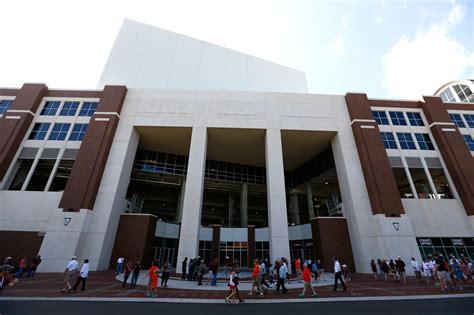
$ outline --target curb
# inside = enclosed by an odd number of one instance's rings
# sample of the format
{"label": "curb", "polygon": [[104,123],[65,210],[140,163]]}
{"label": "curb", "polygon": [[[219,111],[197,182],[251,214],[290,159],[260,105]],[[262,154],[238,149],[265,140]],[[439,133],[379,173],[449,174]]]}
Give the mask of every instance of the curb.
{"label": "curb", "polygon": [[[77,302],[81,301],[94,302],[101,302],[154,303],[177,303],[200,304],[226,304],[223,298],[221,299],[203,299],[181,298],[122,298],[118,297],[110,298],[104,298],[96,297],[92,298],[84,297],[69,298],[63,297],[57,298],[35,297],[0,297],[0,302],[4,302],[8,301],[13,302],[36,301],[43,302],[59,301],[66,302]],[[311,298],[279,299],[257,300],[245,300],[244,304],[263,304],[286,303],[308,303],[331,302],[353,302],[376,301],[426,300],[443,299],[474,298],[474,293],[470,293],[468,294],[436,295],[397,296],[395,297],[386,296],[378,297],[346,297],[324,298]]]}

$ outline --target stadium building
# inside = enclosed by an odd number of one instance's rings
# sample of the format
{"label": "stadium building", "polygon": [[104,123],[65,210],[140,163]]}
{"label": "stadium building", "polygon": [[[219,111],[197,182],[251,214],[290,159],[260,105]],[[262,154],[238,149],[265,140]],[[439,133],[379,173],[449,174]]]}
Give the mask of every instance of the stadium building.
{"label": "stadium building", "polygon": [[71,255],[90,259],[91,270],[103,270],[115,265],[118,256],[150,263],[153,259],[168,260],[178,268],[185,257],[219,257],[221,263],[227,255],[245,268],[255,257],[321,259],[330,271],[332,256],[340,257],[353,271],[370,272],[370,259],[401,257],[407,262],[412,257],[419,259],[435,252],[474,257],[474,105],[455,97],[446,99],[442,88],[439,96],[426,96],[421,100],[385,100],[368,98],[363,92],[338,95],[308,94],[305,73],[218,46],[126,19],[120,31],[98,84],[98,90],[54,90],[43,84],[25,84],[20,88],[0,88],[0,255],[15,257],[42,255],[41,272],[62,272]]}

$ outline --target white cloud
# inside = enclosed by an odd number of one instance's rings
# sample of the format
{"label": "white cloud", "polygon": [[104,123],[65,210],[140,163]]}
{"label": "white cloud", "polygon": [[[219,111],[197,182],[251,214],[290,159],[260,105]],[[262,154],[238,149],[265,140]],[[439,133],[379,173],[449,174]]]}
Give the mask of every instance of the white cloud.
{"label": "white cloud", "polygon": [[432,95],[436,89],[448,81],[458,79],[464,79],[463,75],[468,71],[470,67],[474,67],[474,52],[471,47],[465,47],[449,35],[449,31],[452,26],[461,22],[464,16],[465,9],[454,3],[452,9],[445,20],[438,24],[431,25],[428,30],[419,31],[413,39],[403,35],[387,53],[382,56],[382,62],[384,70],[384,76],[382,80],[382,84],[392,97],[413,98],[419,98],[423,95]]}
{"label": "white cloud", "polygon": [[342,55],[342,54],[344,50],[344,43],[343,39],[342,34],[338,34],[326,49],[323,53],[331,53],[335,54],[339,56]]}
{"label": "white cloud", "polygon": [[343,29],[344,31],[348,31],[348,29],[350,21],[349,16],[348,18],[347,14],[343,14],[342,19],[342,23]]}
{"label": "white cloud", "polygon": [[448,17],[448,23],[452,25],[454,25],[460,23],[464,18],[466,12],[466,8],[462,5],[453,3],[454,6],[453,7],[451,11],[449,12]]}
{"label": "white cloud", "polygon": [[380,15],[376,17],[376,22],[379,23],[383,23],[384,19],[382,15],[381,17]]}

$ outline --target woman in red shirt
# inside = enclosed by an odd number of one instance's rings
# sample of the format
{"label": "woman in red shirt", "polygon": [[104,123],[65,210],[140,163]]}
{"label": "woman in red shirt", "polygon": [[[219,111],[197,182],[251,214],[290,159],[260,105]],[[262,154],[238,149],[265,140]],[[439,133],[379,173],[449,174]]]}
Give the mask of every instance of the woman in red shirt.
{"label": "woman in red shirt", "polygon": [[147,274],[148,278],[149,276],[149,281],[147,287],[147,291],[146,296],[149,297],[157,297],[157,293],[158,275],[158,262],[154,261],[151,268],[150,269]]}

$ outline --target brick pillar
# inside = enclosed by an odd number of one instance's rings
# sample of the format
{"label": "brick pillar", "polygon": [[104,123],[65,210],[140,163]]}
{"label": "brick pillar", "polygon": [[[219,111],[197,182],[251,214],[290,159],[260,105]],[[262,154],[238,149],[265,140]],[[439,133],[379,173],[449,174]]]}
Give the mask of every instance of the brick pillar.
{"label": "brick pillar", "polygon": [[117,259],[121,256],[125,258],[125,263],[130,261],[134,264],[137,260],[141,261],[143,266],[150,266],[154,258],[154,253],[152,249],[155,236],[157,217],[149,214],[121,214],[110,262],[110,269],[115,269]]}
{"label": "brick pillar", "polygon": [[87,209],[92,210],[94,205],[101,179],[119,120],[119,116],[125,97],[127,90],[125,86],[106,86],[103,91],[96,111],[91,118],[86,135],[83,140],[61,200],[59,207],[64,209],[64,211],[80,211],[80,209]]}
{"label": "brick pillar", "polygon": [[15,155],[30,126],[34,116],[45,94],[48,89],[46,85],[42,84],[24,84],[22,88],[16,92],[16,97],[9,110],[6,111],[0,119],[0,181],[2,181]]}
{"label": "brick pillar", "polygon": [[[253,261],[256,257],[256,249],[255,230],[255,226],[251,225],[249,225],[247,229],[248,235],[247,241],[248,243],[248,254],[247,259],[248,267],[253,267]],[[263,257],[259,257],[260,259]]]}
{"label": "brick pillar", "polygon": [[350,117],[352,121],[352,128],[363,173],[373,214],[384,214],[391,217],[399,216],[404,213],[403,207],[396,184],[385,149],[383,144],[378,126],[373,117],[368,98],[365,94],[360,94],[348,93],[345,97]]}
{"label": "brick pillar", "polygon": [[336,217],[332,218],[327,217],[325,218],[319,217],[311,220],[311,224],[314,248],[314,259],[320,259],[326,271],[333,272],[333,257],[338,257],[341,264],[346,264],[350,271],[355,271],[355,267],[350,238],[346,218],[340,218]]}
{"label": "brick pillar", "polygon": [[213,230],[211,246],[211,255],[210,259],[218,258],[218,262],[219,261],[219,257],[220,239],[220,225],[213,225]]}
{"label": "brick pillar", "polygon": [[430,126],[430,129],[458,193],[467,215],[474,215],[474,160],[459,130],[452,121],[450,117],[446,106],[442,101],[440,97],[428,97],[424,96],[424,101],[421,105]]}

